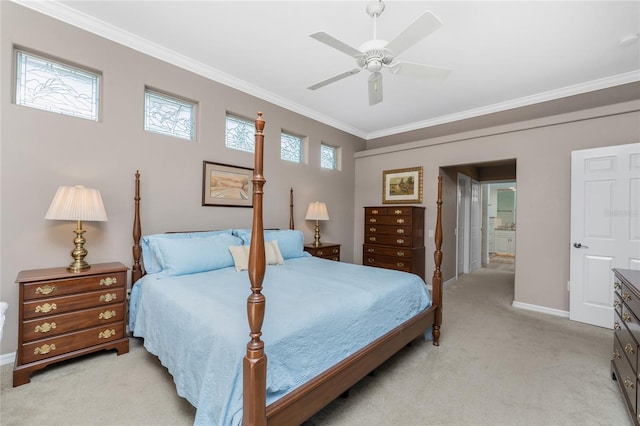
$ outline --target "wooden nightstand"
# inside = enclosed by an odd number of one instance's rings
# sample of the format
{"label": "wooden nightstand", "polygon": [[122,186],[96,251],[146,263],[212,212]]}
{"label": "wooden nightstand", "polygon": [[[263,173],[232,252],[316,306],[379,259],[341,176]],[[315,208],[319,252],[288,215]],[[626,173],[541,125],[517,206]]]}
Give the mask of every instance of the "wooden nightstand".
{"label": "wooden nightstand", "polygon": [[340,244],[330,243],[321,243],[320,246],[316,247],[312,244],[304,244],[304,250],[308,252],[313,256],[327,259],[331,260],[340,261]]}
{"label": "wooden nightstand", "polygon": [[127,308],[126,297],[126,272],[128,268],[120,263],[93,264],[88,270],[78,273],[70,273],[63,267],[21,271],[16,280],[19,285],[19,325],[18,346],[13,375],[13,387],[30,382],[30,376],[33,372],[57,362],[105,349],[117,349],[119,355],[129,352],[129,340],[126,334]]}

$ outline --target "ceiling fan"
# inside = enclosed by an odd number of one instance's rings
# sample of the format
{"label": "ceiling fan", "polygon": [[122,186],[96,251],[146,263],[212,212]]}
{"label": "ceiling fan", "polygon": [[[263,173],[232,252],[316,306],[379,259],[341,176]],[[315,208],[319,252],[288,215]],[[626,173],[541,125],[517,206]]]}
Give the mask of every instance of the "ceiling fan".
{"label": "ceiling fan", "polygon": [[381,70],[386,67],[394,74],[406,75],[421,78],[429,78],[444,79],[450,74],[450,69],[439,67],[395,60],[395,57],[440,27],[443,23],[434,15],[429,10],[408,26],[390,42],[376,38],[376,27],[377,19],[385,9],[385,3],[381,0],[369,2],[366,8],[367,13],[374,18],[373,39],[366,42],[356,49],[324,32],[317,32],[309,36],[354,58],[359,68],[355,68],[310,86],[306,89],[314,90],[358,73],[363,69],[368,70],[371,74],[368,79],[369,105],[375,105],[383,100]]}

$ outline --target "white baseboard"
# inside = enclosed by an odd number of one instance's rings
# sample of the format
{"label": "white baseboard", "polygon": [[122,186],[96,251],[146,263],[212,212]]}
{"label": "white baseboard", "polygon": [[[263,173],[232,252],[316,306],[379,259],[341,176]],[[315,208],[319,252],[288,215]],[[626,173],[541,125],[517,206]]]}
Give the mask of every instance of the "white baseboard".
{"label": "white baseboard", "polygon": [[16,353],[17,352],[11,352],[13,353],[4,354],[0,356],[0,365],[4,365],[13,363],[15,359]]}
{"label": "white baseboard", "polygon": [[521,302],[514,301],[512,304],[513,307],[528,310],[539,312],[552,315],[569,318],[569,312],[537,305],[529,304]]}

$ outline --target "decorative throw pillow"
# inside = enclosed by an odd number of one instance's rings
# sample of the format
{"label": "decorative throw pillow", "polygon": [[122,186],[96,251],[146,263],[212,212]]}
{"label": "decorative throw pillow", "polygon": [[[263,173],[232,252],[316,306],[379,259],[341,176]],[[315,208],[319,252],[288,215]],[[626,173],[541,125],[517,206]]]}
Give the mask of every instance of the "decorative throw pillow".
{"label": "decorative throw pillow", "polygon": [[[229,250],[233,258],[236,271],[248,270],[248,265],[250,246],[246,245],[240,246],[230,246]],[[278,246],[278,242],[274,240],[274,241],[265,242],[265,251],[266,263],[270,265],[284,265],[284,260],[281,254]]]}
{"label": "decorative throw pillow", "polygon": [[[304,236],[302,232],[298,230],[264,230],[264,237],[265,241],[271,241],[276,240],[278,243],[279,249],[284,259],[301,257],[305,256],[304,247]],[[242,239],[244,245],[249,245],[251,237],[251,229],[234,229],[232,234]]]}

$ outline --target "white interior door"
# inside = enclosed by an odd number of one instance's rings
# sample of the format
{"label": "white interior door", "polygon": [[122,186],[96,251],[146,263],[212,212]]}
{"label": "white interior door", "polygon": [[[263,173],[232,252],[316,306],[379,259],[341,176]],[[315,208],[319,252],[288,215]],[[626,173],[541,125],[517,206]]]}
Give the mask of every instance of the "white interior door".
{"label": "white interior door", "polygon": [[640,144],[632,144],[576,151],[572,152],[571,195],[570,317],[574,320],[609,328],[613,327],[613,303],[612,268],[640,269]]}
{"label": "white interior door", "polygon": [[473,180],[471,181],[470,212],[470,241],[469,268],[469,272],[473,271],[481,266],[482,238],[482,209],[481,186],[479,182]]}
{"label": "white interior door", "polygon": [[471,178],[458,172],[457,189],[457,270],[456,276],[465,273],[469,273],[469,219]]}

